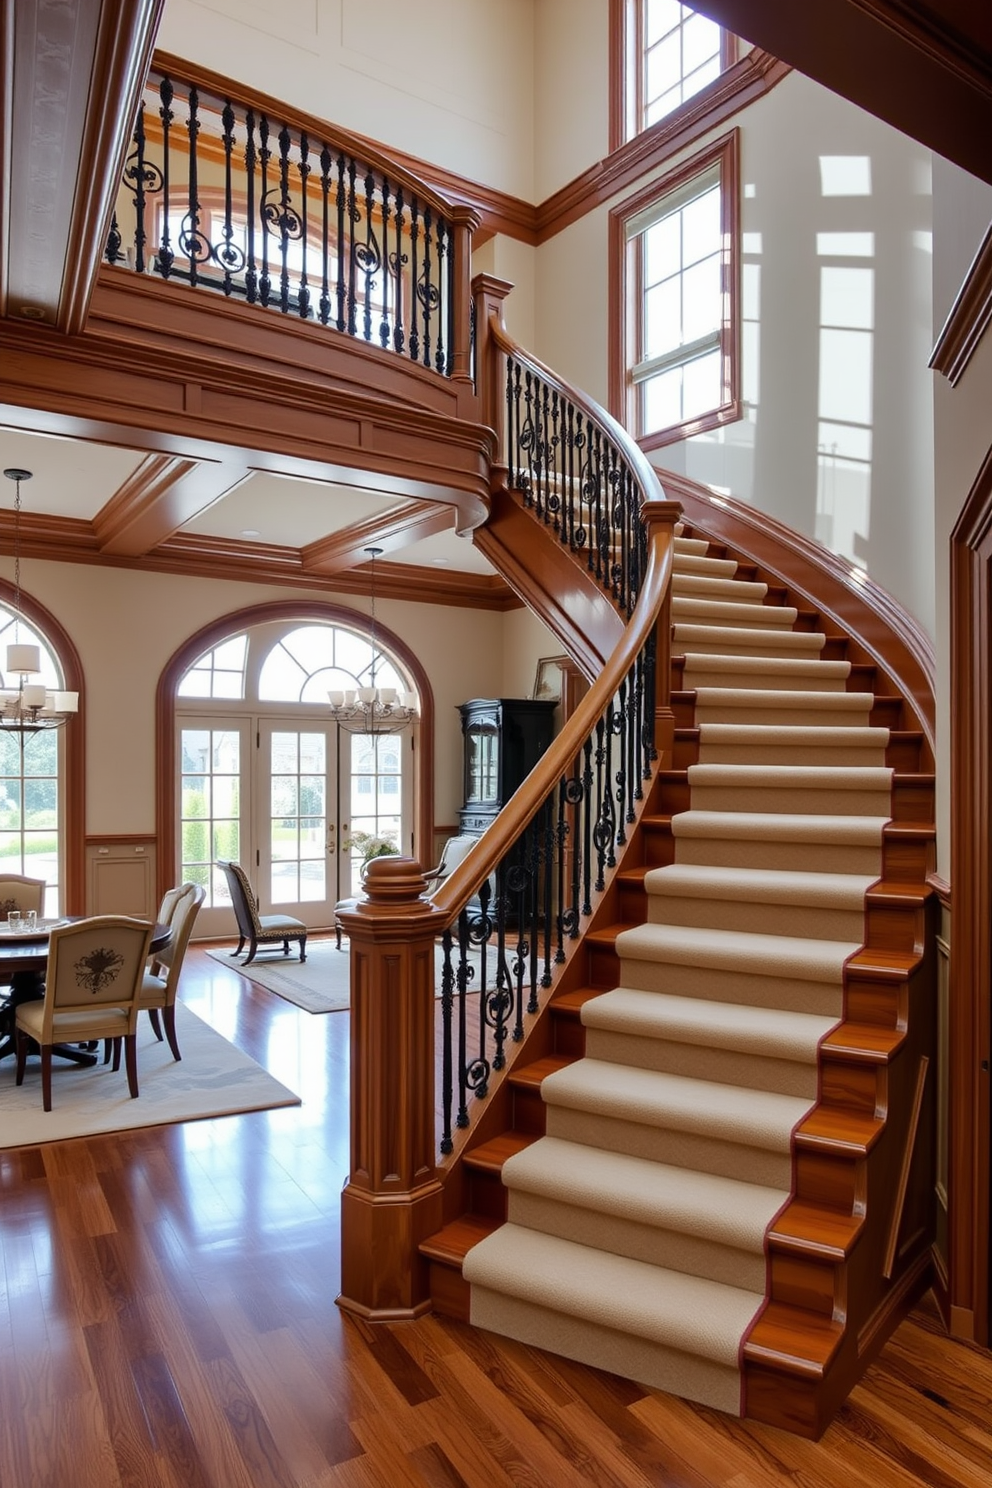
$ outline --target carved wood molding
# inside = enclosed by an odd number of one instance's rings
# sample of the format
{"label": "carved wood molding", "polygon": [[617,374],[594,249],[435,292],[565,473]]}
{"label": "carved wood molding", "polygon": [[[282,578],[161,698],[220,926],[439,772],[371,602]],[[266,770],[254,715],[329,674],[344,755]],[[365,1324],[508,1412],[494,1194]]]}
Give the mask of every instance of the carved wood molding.
{"label": "carved wood molding", "polygon": [[929,361],[929,366],[947,377],[953,387],[957,384],[992,320],[992,224],[990,224],[940,333]]}
{"label": "carved wood molding", "polygon": [[[187,639],[175,652],[163,670],[158,681],[155,707],[157,748],[155,768],[155,804],[158,884],[172,884],[178,865],[176,827],[176,691],[182,675],[199,656],[223,640],[253,626],[281,620],[307,621],[368,626],[366,615],[328,601],[282,600],[246,607],[216,619]],[[416,853],[429,863],[433,854],[434,784],[434,700],[429,678],[415,652],[394,632],[377,622],[377,635],[411,677],[420,700],[419,746],[415,753],[415,783],[414,826]]]}
{"label": "carved wood molding", "polygon": [[949,1304],[954,1329],[984,1344],[989,1342],[990,1136],[990,953],[992,949],[988,910],[992,888],[992,771],[989,760],[992,714],[987,686],[992,656],[989,631],[992,624],[992,452],[990,448],[951,535],[951,883],[968,886],[955,903],[949,966],[949,1155],[948,1178],[949,1224]]}
{"label": "carved wood molding", "polygon": [[[198,462],[178,459],[162,455],[148,455],[92,520],[93,533],[101,549],[108,552],[125,552],[131,550],[126,538],[131,530],[183,476],[196,469]],[[142,551],[155,543],[147,543],[135,550]]]}
{"label": "carved wood molding", "polygon": [[[22,518],[20,541],[22,555],[49,560],[205,577],[214,582],[225,580],[282,585],[326,596],[331,577],[325,572],[304,569],[302,550],[247,541],[178,533],[145,555],[101,552],[90,521],[53,515],[33,514]],[[377,592],[386,598],[503,611],[522,605],[501,577],[387,561],[377,572]],[[335,572],[332,587],[342,593],[367,594],[367,578],[361,569],[354,572]],[[12,513],[0,510],[0,553],[14,553],[14,525]]]}

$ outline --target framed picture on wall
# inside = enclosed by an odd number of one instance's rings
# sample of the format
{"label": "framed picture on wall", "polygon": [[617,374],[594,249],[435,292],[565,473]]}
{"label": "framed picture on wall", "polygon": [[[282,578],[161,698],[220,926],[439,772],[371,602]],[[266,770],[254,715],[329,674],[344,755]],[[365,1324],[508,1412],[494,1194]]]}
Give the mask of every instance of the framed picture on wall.
{"label": "framed picture on wall", "polygon": [[559,663],[568,661],[564,655],[555,657],[543,658],[538,661],[532,697],[536,699],[552,699],[561,700],[562,674]]}

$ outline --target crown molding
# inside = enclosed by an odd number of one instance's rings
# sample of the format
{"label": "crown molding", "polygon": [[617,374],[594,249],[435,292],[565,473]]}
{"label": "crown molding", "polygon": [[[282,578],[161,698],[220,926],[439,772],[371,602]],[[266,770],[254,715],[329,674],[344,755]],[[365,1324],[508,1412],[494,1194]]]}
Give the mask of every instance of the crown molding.
{"label": "crown molding", "polygon": [[939,335],[930,358],[929,366],[946,377],[953,387],[958,383],[992,320],[992,224],[990,224]]}

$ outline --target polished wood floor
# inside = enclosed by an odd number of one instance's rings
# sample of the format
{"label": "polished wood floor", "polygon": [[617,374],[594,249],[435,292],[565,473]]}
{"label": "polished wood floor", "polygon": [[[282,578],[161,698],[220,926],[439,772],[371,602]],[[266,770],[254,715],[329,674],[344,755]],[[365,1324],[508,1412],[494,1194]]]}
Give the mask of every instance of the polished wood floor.
{"label": "polished wood floor", "polygon": [[[337,1310],[339,1195],[347,1167],[347,1012],[311,1017],[196,951],[190,953],[182,980],[185,1002],[303,1097],[302,1107],[0,1152],[0,1484],[7,1488],[483,1488],[591,1484],[617,1488],[763,1488],[767,1485],[986,1488],[992,1480],[992,1355],[946,1340],[929,1305],[902,1326],[818,1445],[720,1415],[439,1318],[372,1329]],[[0,1080],[14,1079],[10,1060],[3,1062]]]}

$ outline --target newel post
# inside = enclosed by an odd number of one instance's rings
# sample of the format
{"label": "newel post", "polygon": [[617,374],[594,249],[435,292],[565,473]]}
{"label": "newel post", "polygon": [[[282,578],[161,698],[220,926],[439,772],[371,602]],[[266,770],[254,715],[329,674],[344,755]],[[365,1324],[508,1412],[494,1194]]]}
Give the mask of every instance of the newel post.
{"label": "newel post", "polygon": [[427,888],[420,865],[411,859],[384,856],[368,863],[363,897],[337,915],[350,939],[351,1016],[350,1174],[342,1195],[341,1308],[371,1320],[384,1321],[416,1317],[430,1308],[427,1265],[418,1254],[418,1243],[442,1225],[442,1187],[435,1168],[434,1029],[436,910],[420,897]]}
{"label": "newel post", "polygon": [[503,324],[503,302],[514,287],[512,283],[482,272],[473,278],[472,283],[475,310],[476,368],[476,383],[481,420],[494,430],[498,437],[497,450],[500,463],[505,457],[505,443],[503,435],[505,418],[504,358],[493,343],[490,333],[490,320],[494,315],[499,325]]}
{"label": "newel post", "polygon": [[[658,618],[656,646],[655,715],[655,747],[661,756],[673,752],[675,726],[671,698],[671,585]],[[674,526],[682,519],[683,508],[677,500],[652,500],[642,503],[640,515],[647,531],[648,550],[667,533],[672,551],[674,550]]]}
{"label": "newel post", "polygon": [[481,222],[479,215],[468,205],[456,205],[451,209],[450,216],[452,239],[451,262],[451,281],[452,307],[450,380],[471,383],[473,378],[471,335],[472,290],[471,279],[471,264],[473,236]]}

